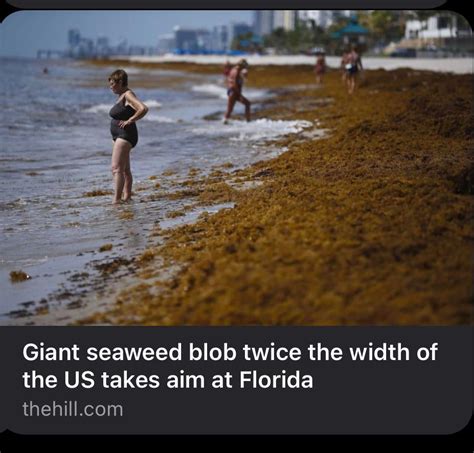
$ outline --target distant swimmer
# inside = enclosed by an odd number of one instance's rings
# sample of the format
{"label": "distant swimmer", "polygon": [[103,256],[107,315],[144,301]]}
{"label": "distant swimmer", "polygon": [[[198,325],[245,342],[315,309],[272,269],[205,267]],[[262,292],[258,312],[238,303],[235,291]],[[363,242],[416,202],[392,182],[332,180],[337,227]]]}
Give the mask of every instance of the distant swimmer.
{"label": "distant swimmer", "polygon": [[314,69],[316,77],[316,83],[318,84],[322,84],[323,75],[325,74],[326,70],[325,52],[324,51],[320,51],[315,55],[317,56],[316,61],[315,67]]}
{"label": "distant swimmer", "polygon": [[351,50],[347,56],[347,62],[345,66],[346,70],[346,82],[349,95],[353,93],[356,87],[356,83],[357,75],[363,68],[361,59],[360,55],[356,52],[356,46],[352,46]]}
{"label": "distant swimmer", "polygon": [[130,151],[138,143],[138,132],[135,122],[144,117],[148,111],[148,107],[143,102],[142,103],[128,86],[128,74],[123,70],[119,69],[111,73],[108,79],[110,88],[113,92],[119,96],[117,101],[111,109],[109,114],[112,117],[110,129],[114,143],[112,157],[112,172],[114,180],[114,193],[113,204],[131,200],[133,179],[132,176],[130,162]]}
{"label": "distant swimmer", "polygon": [[46,67],[44,67],[42,72],[44,73],[42,74],[48,74],[49,72],[48,68]]}
{"label": "distant swimmer", "polygon": [[241,59],[230,71],[227,78],[227,96],[228,94],[227,110],[224,117],[223,123],[227,124],[237,101],[245,105],[245,115],[248,123],[250,120],[251,104],[249,100],[243,96],[242,92],[245,73],[242,72],[247,69],[249,65],[245,59]]}
{"label": "distant swimmer", "polygon": [[349,62],[349,55],[350,51],[348,48],[344,48],[342,56],[340,65],[342,74],[342,82],[344,86],[347,84],[347,73],[346,66]]}

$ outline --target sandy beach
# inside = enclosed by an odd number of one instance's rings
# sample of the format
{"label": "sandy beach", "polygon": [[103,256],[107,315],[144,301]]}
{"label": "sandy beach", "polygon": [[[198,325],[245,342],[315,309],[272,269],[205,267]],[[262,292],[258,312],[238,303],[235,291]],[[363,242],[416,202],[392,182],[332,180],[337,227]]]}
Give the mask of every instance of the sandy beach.
{"label": "sandy beach", "polygon": [[[252,66],[246,88],[271,90],[273,96],[264,100],[255,116],[255,121],[299,121],[306,126],[270,143],[284,153],[241,169],[229,163],[212,167],[206,175],[191,170],[185,178],[172,178],[173,191],[164,191],[157,174],[155,195],[135,194],[139,209],[147,210],[147,203],[170,200],[193,200],[167,216],[176,223],[155,222],[149,247],[138,252],[125,279],[108,279],[107,297],[98,297],[76,313],[69,311],[68,322],[83,324],[182,325],[439,325],[471,323],[472,310],[473,182],[472,76],[401,69],[364,71],[355,95],[347,96],[339,71],[333,70],[326,74],[323,86],[316,86],[311,66]],[[131,65],[143,69],[179,70],[195,74],[219,74],[222,68],[216,65],[150,61]],[[57,323],[59,310],[44,317],[29,318],[37,324]],[[92,63],[130,67],[130,61]],[[221,128],[220,115],[208,119],[212,127]],[[106,271],[112,276],[122,268],[120,263]],[[237,107],[237,119],[241,119],[242,107]]]}
{"label": "sandy beach", "polygon": [[[380,69],[391,70],[403,68],[441,72],[449,72],[457,74],[472,74],[473,70],[472,59],[468,58],[404,58],[382,57],[364,57],[364,67],[367,69]],[[173,63],[183,63],[207,65],[224,65],[227,59],[236,60],[238,57],[230,57],[214,55],[170,55],[160,56],[144,56],[122,57],[123,61],[128,61],[134,63],[150,63],[154,64]],[[315,61],[315,57],[302,55],[251,55],[245,57],[251,65],[266,66],[272,65],[277,66],[295,66],[299,65],[308,66],[313,66]],[[340,56],[326,56],[327,65],[332,68],[339,68],[340,64]]]}

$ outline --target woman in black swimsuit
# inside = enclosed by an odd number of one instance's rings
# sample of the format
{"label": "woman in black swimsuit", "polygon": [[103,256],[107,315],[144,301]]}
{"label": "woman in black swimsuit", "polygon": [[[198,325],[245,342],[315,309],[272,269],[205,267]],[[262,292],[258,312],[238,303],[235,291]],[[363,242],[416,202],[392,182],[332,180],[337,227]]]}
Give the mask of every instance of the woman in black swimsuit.
{"label": "woman in black swimsuit", "polygon": [[128,76],[125,71],[120,69],[113,72],[108,78],[110,89],[119,96],[117,103],[110,109],[111,123],[111,133],[114,141],[112,157],[112,172],[114,179],[114,204],[120,203],[122,199],[125,201],[129,201],[131,197],[133,181],[130,164],[130,151],[138,143],[138,134],[135,122],[144,117],[148,110],[147,106],[140,101],[133,92],[128,87]]}

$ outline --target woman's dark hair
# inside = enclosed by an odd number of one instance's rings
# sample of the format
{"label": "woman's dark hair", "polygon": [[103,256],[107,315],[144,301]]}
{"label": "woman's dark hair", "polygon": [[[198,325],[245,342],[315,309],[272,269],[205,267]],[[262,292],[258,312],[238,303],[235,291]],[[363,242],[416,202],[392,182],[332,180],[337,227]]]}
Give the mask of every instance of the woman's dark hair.
{"label": "woman's dark hair", "polygon": [[120,82],[121,82],[123,87],[127,87],[128,85],[128,77],[127,73],[123,70],[122,69],[118,69],[111,73],[108,78],[109,81]]}

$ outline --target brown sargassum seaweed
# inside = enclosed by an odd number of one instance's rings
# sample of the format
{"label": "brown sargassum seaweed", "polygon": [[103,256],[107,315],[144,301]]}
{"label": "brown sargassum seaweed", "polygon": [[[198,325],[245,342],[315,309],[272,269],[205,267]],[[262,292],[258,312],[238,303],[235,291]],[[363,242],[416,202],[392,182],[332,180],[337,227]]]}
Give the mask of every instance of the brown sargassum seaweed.
{"label": "brown sargassum seaweed", "polygon": [[[419,325],[471,323],[472,308],[473,182],[472,76],[418,72],[406,69],[391,71],[366,71],[358,89],[352,97],[347,96],[338,71],[327,73],[322,89],[314,87],[312,67],[255,67],[250,70],[249,86],[284,89],[261,115],[272,118],[317,120],[331,132],[323,139],[296,140],[294,136],[280,142],[290,150],[279,157],[240,172],[239,177],[249,180],[260,175],[261,185],[245,191],[226,191],[224,198],[236,201],[236,208],[201,218],[196,224],[184,226],[166,233],[164,245],[147,253],[153,258],[142,262],[158,274],[161,266],[177,266],[180,270],[163,282],[136,285],[123,292],[117,307],[104,315],[98,315],[85,321],[161,325]],[[170,65],[178,69],[219,73],[221,68],[192,65]],[[287,89],[300,84],[300,90]]]}

